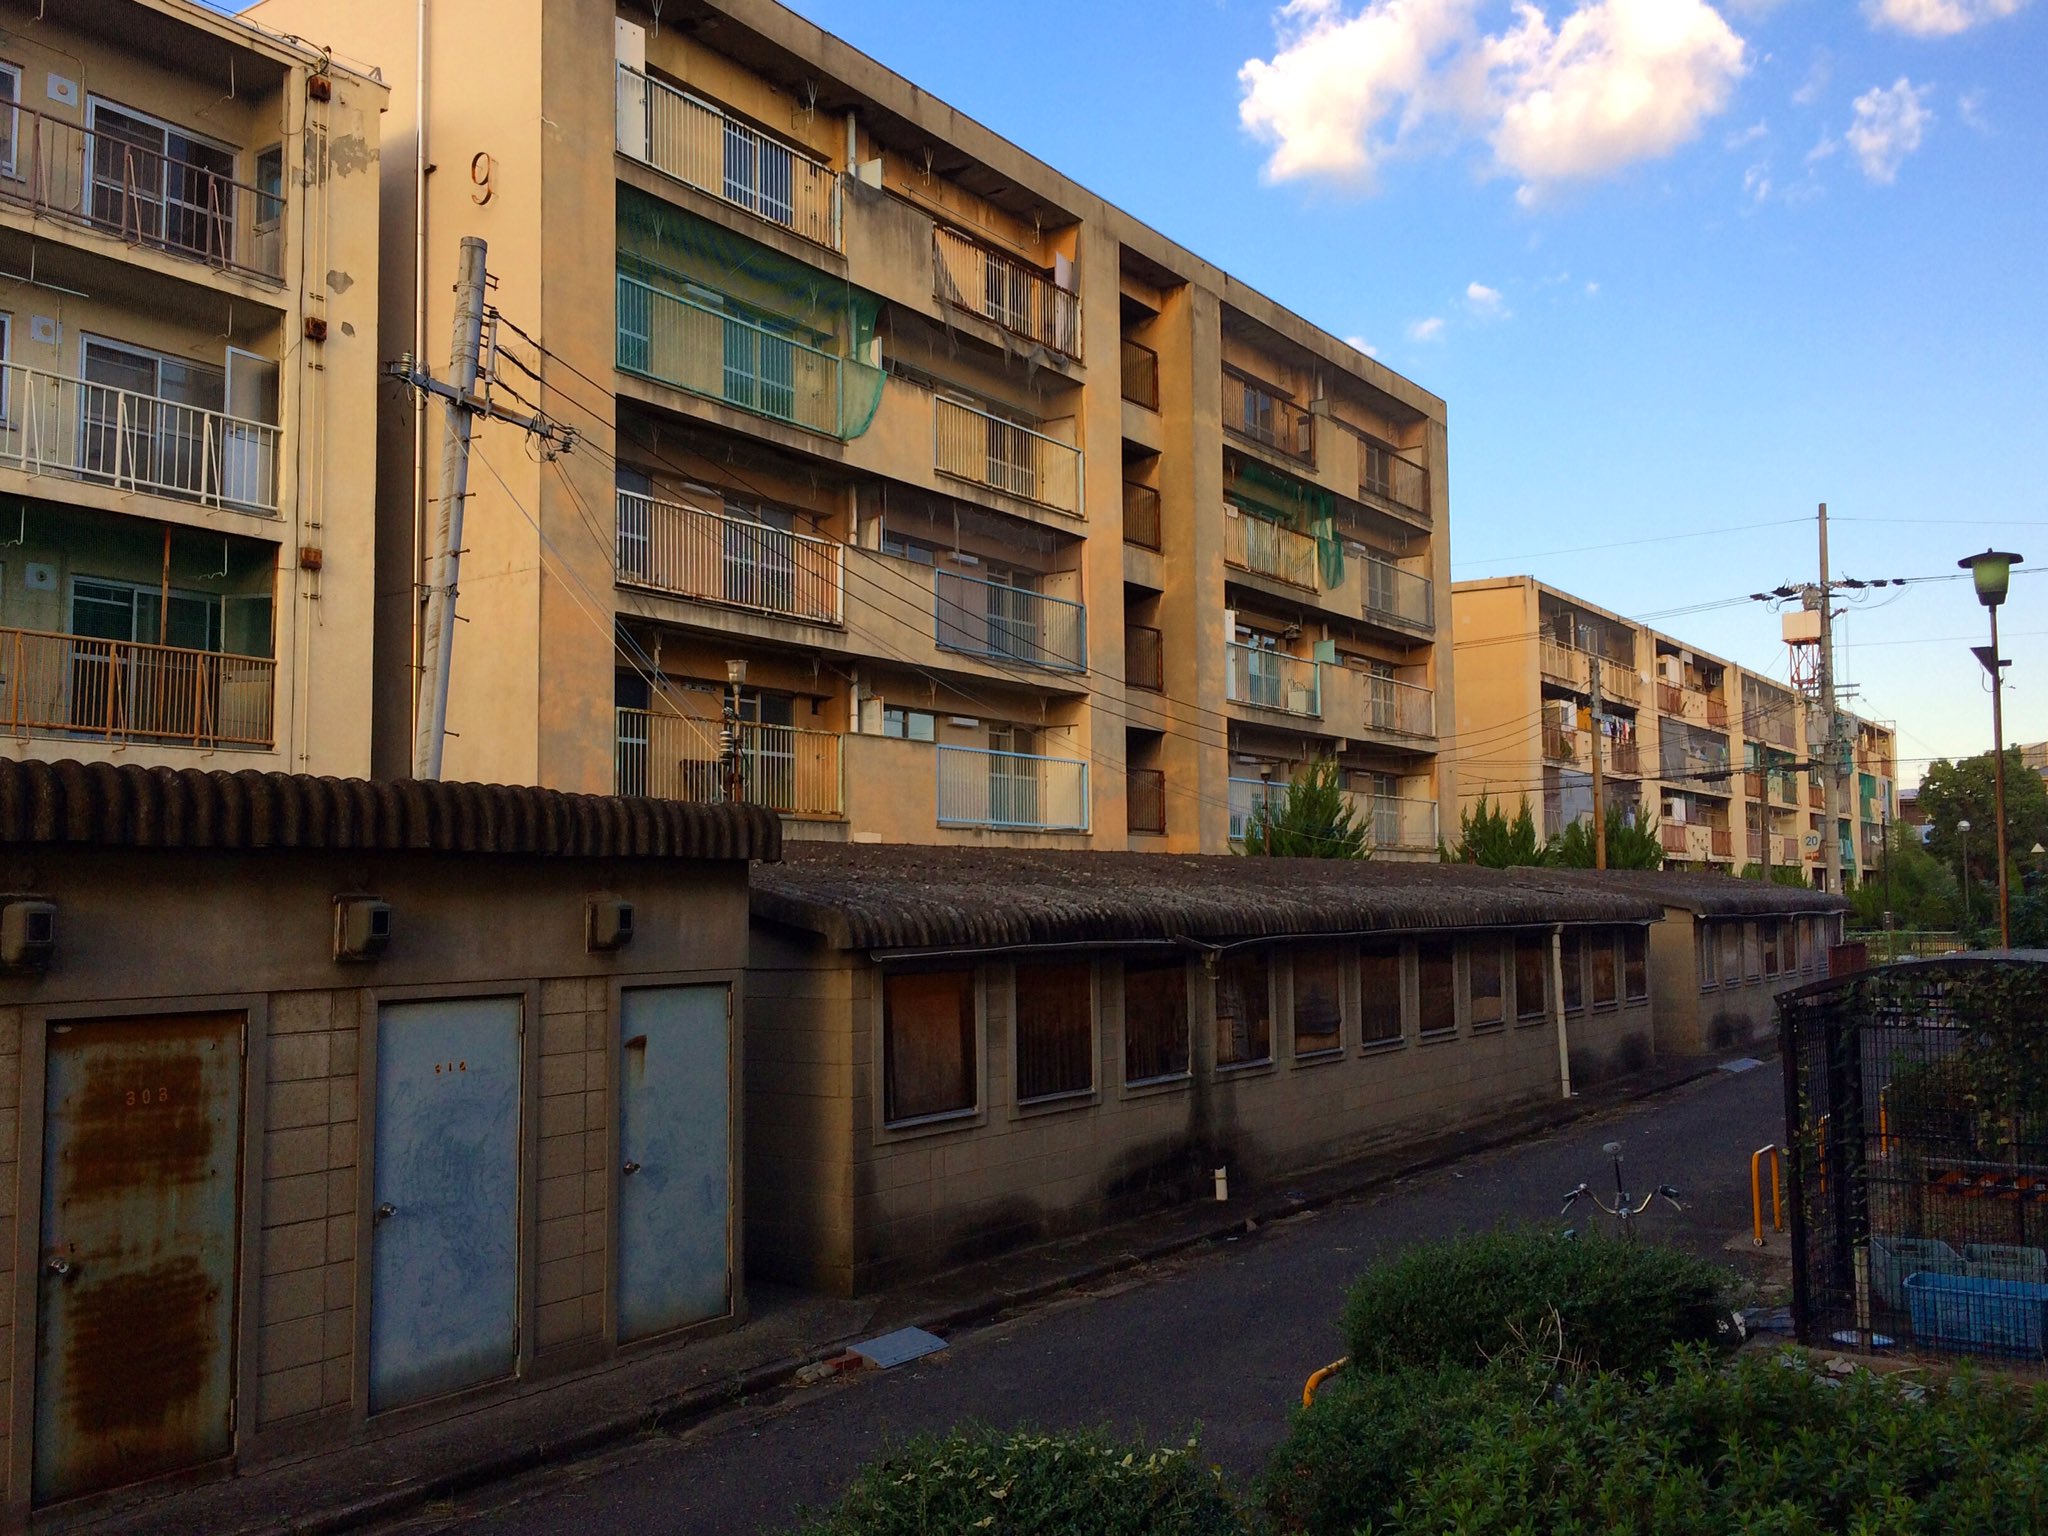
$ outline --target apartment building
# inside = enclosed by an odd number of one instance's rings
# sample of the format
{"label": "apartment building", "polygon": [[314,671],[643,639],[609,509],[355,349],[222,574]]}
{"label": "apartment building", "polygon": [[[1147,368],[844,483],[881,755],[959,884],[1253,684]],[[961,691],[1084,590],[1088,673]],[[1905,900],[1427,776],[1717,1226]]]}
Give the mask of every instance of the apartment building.
{"label": "apartment building", "polygon": [[353,774],[369,770],[374,477],[353,445],[370,438],[376,402],[380,85],[323,55],[186,0],[5,0],[0,5],[0,530],[0,749],[12,757]]}
{"label": "apartment building", "polygon": [[[557,457],[486,426],[472,468],[444,771],[452,777],[695,799],[740,792],[783,813],[791,837],[1219,852],[1302,763],[1334,756],[1382,853],[1433,852],[1437,801],[1453,789],[1437,721],[1449,719],[1444,404],[791,13],[765,0],[507,8],[473,0],[264,0],[254,16],[378,62],[395,88],[384,159],[386,355],[416,352],[441,367],[459,238],[488,241],[499,378],[580,438]],[[435,445],[395,393],[380,425],[377,772],[404,772]],[[730,711],[738,769],[723,758]]]}
{"label": "apartment building", "polygon": [[1895,736],[1890,727],[1842,712],[1834,762],[1820,761],[1818,713],[1793,689],[1524,575],[1457,583],[1454,592],[1460,794],[1467,807],[1484,794],[1513,808],[1525,794],[1539,810],[1545,837],[1593,814],[1592,766],[1597,743],[1605,803],[1633,807],[1657,825],[1669,868],[1738,872],[1800,867],[1817,883],[1824,869],[1825,780],[1834,773],[1837,838],[1845,881],[1853,883],[1880,866],[1896,771]]}

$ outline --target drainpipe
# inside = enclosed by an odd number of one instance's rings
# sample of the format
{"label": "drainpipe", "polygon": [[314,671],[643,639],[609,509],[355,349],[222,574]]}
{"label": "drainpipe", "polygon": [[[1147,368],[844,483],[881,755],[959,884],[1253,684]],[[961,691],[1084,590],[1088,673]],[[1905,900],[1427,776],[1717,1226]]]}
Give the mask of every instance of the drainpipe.
{"label": "drainpipe", "polygon": [[[415,113],[415,242],[413,366],[428,369],[426,354],[428,241],[426,181],[428,162],[427,46],[428,34],[427,0],[416,0]],[[421,595],[425,587],[427,415],[423,400],[414,391],[415,425],[413,463],[413,538],[414,584],[410,615],[411,643],[411,704],[408,721],[417,721],[419,684],[423,673]],[[408,763],[412,755],[409,742]]]}
{"label": "drainpipe", "polygon": [[1563,1099],[1569,1100],[1574,1096],[1569,1065],[1569,1044],[1564,1001],[1562,924],[1553,928],[1552,949],[1553,1006],[1556,1025],[1561,1091]]}

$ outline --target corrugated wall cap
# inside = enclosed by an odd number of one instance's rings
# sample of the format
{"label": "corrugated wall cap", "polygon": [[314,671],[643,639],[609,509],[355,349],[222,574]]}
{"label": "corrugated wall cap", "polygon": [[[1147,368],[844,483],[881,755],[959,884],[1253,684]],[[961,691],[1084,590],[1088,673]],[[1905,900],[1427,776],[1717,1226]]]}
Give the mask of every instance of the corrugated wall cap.
{"label": "corrugated wall cap", "polygon": [[60,845],[205,850],[307,849],[369,852],[424,851],[492,855],[774,861],[782,855],[780,819],[765,807],[572,794],[530,787],[411,780],[375,781],[244,771],[229,772],[99,763],[0,760],[0,845]]}
{"label": "corrugated wall cap", "polygon": [[1741,878],[1727,874],[1653,870],[1609,870],[1561,869],[1544,867],[1528,871],[1529,878],[1572,889],[1595,888],[1641,895],[1700,916],[1778,916],[1823,915],[1848,911],[1850,903],[1838,894]]}

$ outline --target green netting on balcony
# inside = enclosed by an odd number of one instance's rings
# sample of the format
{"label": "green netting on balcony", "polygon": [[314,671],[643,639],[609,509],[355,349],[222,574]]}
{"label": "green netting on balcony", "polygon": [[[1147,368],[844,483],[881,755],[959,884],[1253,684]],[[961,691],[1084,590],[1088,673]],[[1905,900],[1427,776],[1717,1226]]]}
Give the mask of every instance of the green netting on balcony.
{"label": "green netting on balcony", "polygon": [[1331,493],[1270,468],[1255,460],[1239,457],[1230,488],[1231,496],[1247,509],[1267,516],[1316,539],[1321,578],[1326,588],[1342,586],[1345,573],[1344,547],[1335,530],[1335,498]]}
{"label": "green netting on balcony", "polygon": [[867,431],[880,404],[884,376],[874,360],[881,299],[868,291],[631,187],[620,186],[617,201],[618,359],[620,368],[755,412],[847,440]]}

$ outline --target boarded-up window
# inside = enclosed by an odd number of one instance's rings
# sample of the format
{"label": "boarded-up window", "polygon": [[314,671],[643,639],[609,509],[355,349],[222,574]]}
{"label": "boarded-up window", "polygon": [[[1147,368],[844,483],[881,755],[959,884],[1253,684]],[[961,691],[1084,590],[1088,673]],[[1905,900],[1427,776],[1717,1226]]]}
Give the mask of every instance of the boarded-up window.
{"label": "boarded-up window", "polygon": [[974,1108],[977,1102],[977,1072],[972,970],[886,974],[884,989],[885,1120],[892,1123]]}
{"label": "boarded-up window", "polygon": [[1094,1049],[1092,967],[1085,961],[1019,963],[1016,968],[1015,1005],[1016,1092],[1019,1103],[1065,1094],[1084,1093],[1092,1089]]}
{"label": "boarded-up window", "polygon": [[1294,1053],[1297,1058],[1338,1050],[1341,1046],[1343,971],[1343,952],[1331,946],[1296,950],[1293,959],[1293,1005]]}
{"label": "boarded-up window", "polygon": [[1400,1040],[1403,1034],[1402,979],[1401,955],[1398,945],[1364,945],[1359,956],[1361,1034],[1361,1045],[1372,1046]]}
{"label": "boarded-up window", "polygon": [[1584,958],[1585,940],[1583,934],[1571,933],[1563,937],[1562,944],[1562,988],[1565,1011],[1569,1013],[1581,1011],[1584,1006]]}
{"label": "boarded-up window", "polygon": [[1631,928],[1623,931],[1625,996],[1631,1001],[1646,1000],[1649,995],[1647,960],[1648,935],[1645,930]]}
{"label": "boarded-up window", "polygon": [[1618,999],[1615,937],[1612,932],[1603,930],[1588,940],[1587,947],[1590,995],[1593,1006],[1599,1008],[1614,1006]]}
{"label": "boarded-up window", "polygon": [[1422,1036],[1453,1031],[1456,1025],[1455,945],[1446,940],[1420,942],[1417,946],[1419,1006],[1419,1029]]}
{"label": "boarded-up window", "polygon": [[1130,1083],[1185,1074],[1188,1070],[1189,1038],[1185,965],[1178,957],[1156,960],[1127,960],[1124,969],[1125,1080]]}
{"label": "boarded-up window", "polygon": [[1216,1065],[1231,1066],[1268,1061],[1271,1053],[1270,962],[1265,949],[1231,951],[1217,964],[1215,988]]}
{"label": "boarded-up window", "polygon": [[1703,922],[1695,924],[1695,944],[1699,986],[1702,991],[1713,990],[1718,984],[1718,979],[1714,946],[1715,930]]}
{"label": "boarded-up window", "polygon": [[1467,954],[1468,1018],[1474,1031],[1500,1026],[1504,1022],[1503,975],[1501,946],[1498,940],[1480,939],[1469,944]]}
{"label": "boarded-up window", "polygon": [[1546,1016],[1550,1003],[1548,980],[1549,936],[1540,934],[1517,935],[1515,942],[1515,976],[1517,1015],[1520,1020],[1537,1020]]}
{"label": "boarded-up window", "polygon": [[1747,980],[1760,980],[1763,973],[1762,969],[1761,942],[1759,936],[1759,925],[1753,923],[1741,925],[1744,936],[1743,953]]}
{"label": "boarded-up window", "polygon": [[1781,925],[1777,919],[1761,919],[1758,925],[1762,951],[1762,967],[1764,977],[1777,976],[1784,967],[1781,951]]}
{"label": "boarded-up window", "polygon": [[1743,974],[1743,925],[1739,922],[1723,922],[1716,925],[1721,956],[1721,975],[1724,983],[1739,984]]}

